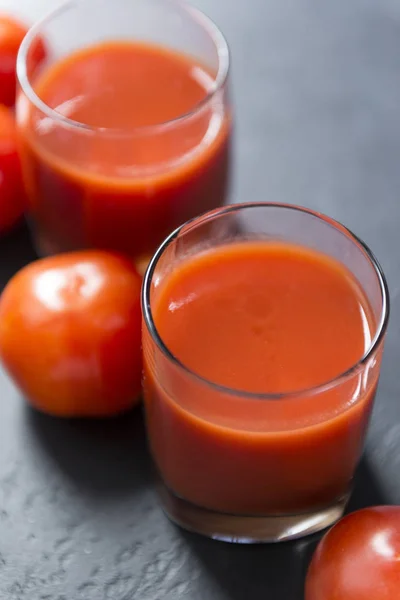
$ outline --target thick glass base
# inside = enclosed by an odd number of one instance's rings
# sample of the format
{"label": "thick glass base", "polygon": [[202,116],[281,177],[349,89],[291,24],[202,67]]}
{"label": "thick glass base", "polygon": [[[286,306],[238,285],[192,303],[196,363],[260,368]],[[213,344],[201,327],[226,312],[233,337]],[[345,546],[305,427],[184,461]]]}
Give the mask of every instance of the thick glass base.
{"label": "thick glass base", "polygon": [[[40,257],[45,257],[72,251],[87,249],[91,249],[88,247],[85,248],[81,247],[76,247],[58,244],[50,238],[33,231],[33,227],[30,227],[32,242],[37,255]],[[136,258],[135,257],[134,262],[139,274],[143,276],[150,261],[151,255],[147,254]]]}
{"label": "thick glass base", "polygon": [[279,516],[241,516],[219,513],[206,509],[198,507],[176,496],[162,484],[160,490],[163,508],[168,517],[175,523],[185,529],[217,540],[234,543],[263,543],[287,541],[315,533],[329,527],[342,517],[348,499],[348,495],[335,502],[332,506],[314,512],[295,515]]}
{"label": "thick glass base", "polygon": [[36,252],[39,257],[45,257],[63,253],[76,250],[77,248],[73,246],[60,243],[57,239],[58,238],[45,235],[41,229],[28,216],[27,223],[30,231],[32,243]]}

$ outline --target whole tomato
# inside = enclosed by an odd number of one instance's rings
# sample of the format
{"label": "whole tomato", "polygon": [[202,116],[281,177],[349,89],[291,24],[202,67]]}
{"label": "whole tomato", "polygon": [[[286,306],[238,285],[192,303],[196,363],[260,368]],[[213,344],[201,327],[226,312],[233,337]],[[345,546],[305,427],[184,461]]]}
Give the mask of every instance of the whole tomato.
{"label": "whole tomato", "polygon": [[25,201],[24,203],[25,194],[22,181],[22,177],[20,161],[17,149],[16,128],[13,113],[6,107],[0,104],[0,233],[7,231],[21,218],[24,210]]}
{"label": "whole tomato", "polygon": [[[18,50],[27,32],[27,28],[13,18],[4,14],[0,14],[0,103],[10,107],[14,105],[16,94],[16,67]],[[33,44],[29,54],[29,60],[28,71],[32,70],[45,58],[46,52],[45,46],[42,39],[37,39]]]}
{"label": "whole tomato", "polygon": [[400,598],[400,506],[380,506],[361,510],[344,517],[327,533],[318,546],[311,563],[306,580],[305,600],[395,600]]}
{"label": "whole tomato", "polygon": [[141,388],[141,318],[140,297],[141,279],[130,260],[119,255],[100,251],[81,251],[41,259],[25,267],[10,280],[0,299],[0,356],[11,377],[29,401],[40,410],[56,416],[107,416],[126,410],[138,401]]}

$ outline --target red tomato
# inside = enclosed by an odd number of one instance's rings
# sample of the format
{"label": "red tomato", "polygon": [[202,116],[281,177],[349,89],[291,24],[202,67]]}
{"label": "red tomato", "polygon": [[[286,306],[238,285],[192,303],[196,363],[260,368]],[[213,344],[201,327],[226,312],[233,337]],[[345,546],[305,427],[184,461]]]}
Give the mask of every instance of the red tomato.
{"label": "red tomato", "polygon": [[59,416],[106,416],[124,411],[138,401],[141,387],[141,318],[140,297],[141,279],[130,260],[116,254],[98,251],[81,251],[41,259],[25,267],[10,280],[0,299],[0,357],[16,384],[32,404],[42,411]]}
{"label": "red tomato", "polygon": [[[0,14],[0,103],[4,104],[10,107],[14,105],[16,92],[16,64],[18,51],[22,41],[27,32],[26,27],[12,18],[4,14]],[[42,40],[38,39],[34,44],[30,52],[29,70],[34,68],[44,59],[46,52],[44,44]]]}
{"label": "red tomato", "polygon": [[344,517],[327,533],[318,546],[311,563],[306,582],[305,600],[395,600],[400,598],[400,506],[381,506],[361,510]]}
{"label": "red tomato", "polygon": [[10,228],[21,218],[24,208],[24,201],[25,195],[23,187],[20,161],[17,150],[16,129],[14,118],[11,112],[7,107],[0,105],[0,232],[4,232]]}

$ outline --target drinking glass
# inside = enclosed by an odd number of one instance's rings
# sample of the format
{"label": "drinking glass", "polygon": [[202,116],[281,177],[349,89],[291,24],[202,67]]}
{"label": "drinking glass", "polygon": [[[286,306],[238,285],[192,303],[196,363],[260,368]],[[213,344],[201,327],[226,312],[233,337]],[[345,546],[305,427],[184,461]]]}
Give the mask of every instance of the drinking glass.
{"label": "drinking glass", "polygon": [[[162,505],[172,520],[183,527],[217,539],[235,542],[254,542],[277,541],[300,537],[326,528],[342,516],[351,490],[353,476],[361,455],[377,386],[389,311],[388,289],[382,270],[368,247],[345,227],[326,216],[295,206],[263,203],[235,205],[219,208],[186,223],[170,234],[154,255],[145,274],[142,292],[144,373],[144,394],[148,434],[151,450],[159,474]],[[168,348],[155,325],[153,308],[165,280],[180,263],[218,246],[250,240],[264,240],[295,245],[321,253],[338,261],[352,274],[370,307],[372,321],[364,355],[344,373],[320,385],[290,393],[250,393],[220,385],[206,379],[186,366],[183,348],[179,360]],[[196,289],[185,288],[185,296],[196,295]]]}
{"label": "drinking glass", "polygon": [[[167,234],[183,222],[206,210],[222,205],[227,200],[232,114],[228,89],[229,55],[227,44],[221,32],[213,22],[196,8],[176,0],[69,0],[31,28],[21,46],[17,63],[17,71],[20,91],[17,106],[17,115],[24,179],[28,197],[28,216],[35,244],[41,255],[94,247],[121,251],[131,256],[141,269]],[[113,128],[74,120],[68,116],[70,108],[81,99],[72,95],[47,104],[38,90],[57,64],[77,52],[104,42],[131,42],[150,45],[162,51],[173,52],[193,60],[193,77],[206,77],[204,97],[188,111],[164,122],[134,127]],[[48,58],[33,69],[35,48],[39,38],[45,42]],[[101,154],[101,165],[96,159]],[[164,103],[162,97],[155,100]]]}

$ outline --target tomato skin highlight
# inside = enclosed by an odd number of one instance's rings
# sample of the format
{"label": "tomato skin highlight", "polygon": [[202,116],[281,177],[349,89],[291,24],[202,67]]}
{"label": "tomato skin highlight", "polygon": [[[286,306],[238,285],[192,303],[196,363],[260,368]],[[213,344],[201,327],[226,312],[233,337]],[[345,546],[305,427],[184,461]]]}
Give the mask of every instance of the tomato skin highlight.
{"label": "tomato skin highlight", "polygon": [[360,510],[341,519],[324,537],[319,544],[313,557],[307,574],[305,590],[305,600],[395,600],[400,597],[400,506],[378,506]]}
{"label": "tomato skin highlight", "polygon": [[[8,15],[0,13],[0,103],[12,108],[15,105],[17,81],[16,70],[17,57],[20,46],[28,30],[25,25]],[[46,50],[45,45],[42,39],[38,39],[31,48],[29,56],[28,72],[32,72],[46,57]]]}
{"label": "tomato skin highlight", "polygon": [[141,389],[141,317],[140,300],[141,278],[130,260],[114,253],[98,251],[83,251],[59,255],[39,260],[26,266],[11,279],[0,298],[0,357],[13,380],[32,405],[38,409],[51,415],[67,417],[101,417],[123,412],[138,402]]}

